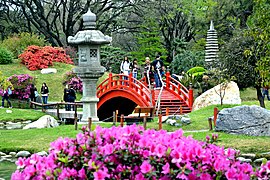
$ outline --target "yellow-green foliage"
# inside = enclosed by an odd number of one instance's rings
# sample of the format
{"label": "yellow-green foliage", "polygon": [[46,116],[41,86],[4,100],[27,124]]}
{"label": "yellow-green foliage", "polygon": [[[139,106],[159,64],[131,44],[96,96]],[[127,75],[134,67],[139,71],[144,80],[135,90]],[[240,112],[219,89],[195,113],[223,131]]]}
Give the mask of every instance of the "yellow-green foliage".
{"label": "yellow-green foliage", "polygon": [[9,37],[2,42],[0,46],[2,46],[6,48],[12,52],[14,56],[15,57],[17,58],[19,54],[21,54],[28,46],[33,45],[41,46],[48,45],[48,43],[46,43],[45,39],[35,34],[25,33],[27,32],[23,32],[19,34],[15,34]]}
{"label": "yellow-green foliage", "polygon": [[11,82],[7,81],[7,79],[4,75],[3,77],[1,70],[0,73],[0,89],[7,89],[8,86],[12,86]]}

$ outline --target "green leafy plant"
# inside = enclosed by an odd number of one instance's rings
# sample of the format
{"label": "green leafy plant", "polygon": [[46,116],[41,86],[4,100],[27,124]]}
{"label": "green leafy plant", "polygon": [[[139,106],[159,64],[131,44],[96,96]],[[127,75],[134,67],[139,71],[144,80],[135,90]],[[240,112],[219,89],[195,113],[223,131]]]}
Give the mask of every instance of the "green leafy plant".
{"label": "green leafy plant", "polygon": [[12,63],[13,57],[12,53],[8,50],[6,48],[0,47],[0,64],[8,64]]}
{"label": "green leafy plant", "polygon": [[6,39],[1,43],[3,47],[5,47],[13,53],[14,57],[18,57],[28,46],[32,45],[41,46],[48,45],[48,43],[46,43],[45,39],[35,34],[27,33],[28,32],[23,32],[19,34],[15,34],[11,36]]}
{"label": "green leafy plant", "polygon": [[176,74],[180,74],[182,72],[186,72],[190,69],[197,66],[203,66],[204,62],[203,55],[203,53],[198,51],[190,51],[186,50],[176,55],[171,64],[172,73]]}

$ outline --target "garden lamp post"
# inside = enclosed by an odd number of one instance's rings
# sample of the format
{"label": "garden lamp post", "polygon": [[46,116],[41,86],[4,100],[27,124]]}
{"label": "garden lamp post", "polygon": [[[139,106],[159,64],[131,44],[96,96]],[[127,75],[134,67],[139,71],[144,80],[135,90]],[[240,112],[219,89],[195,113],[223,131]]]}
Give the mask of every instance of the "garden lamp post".
{"label": "garden lamp post", "polygon": [[93,121],[99,121],[97,114],[97,103],[99,100],[96,95],[96,84],[99,78],[104,74],[105,68],[100,65],[100,49],[101,45],[108,44],[111,42],[111,37],[105,35],[100,31],[95,29],[96,23],[96,15],[89,10],[83,17],[83,27],[82,31],[77,32],[77,33],[74,37],[70,36],[68,38],[68,43],[71,44],[78,45],[78,49],[79,59],[78,66],[74,68],[74,72],[80,77],[83,83],[83,95],[81,100],[83,104],[83,115],[80,123],[88,123],[88,118],[91,117]]}

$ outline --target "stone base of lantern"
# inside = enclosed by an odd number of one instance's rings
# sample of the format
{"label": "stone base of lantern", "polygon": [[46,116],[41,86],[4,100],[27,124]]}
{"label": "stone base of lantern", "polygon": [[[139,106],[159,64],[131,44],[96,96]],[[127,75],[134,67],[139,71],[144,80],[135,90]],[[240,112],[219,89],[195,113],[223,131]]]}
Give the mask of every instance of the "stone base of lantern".
{"label": "stone base of lantern", "polygon": [[99,118],[97,116],[97,103],[99,99],[97,98],[87,98],[87,101],[86,101],[82,99],[83,107],[83,114],[81,119],[79,123],[82,124],[86,124],[88,123],[88,119],[91,118],[93,122],[95,121],[99,121]]}

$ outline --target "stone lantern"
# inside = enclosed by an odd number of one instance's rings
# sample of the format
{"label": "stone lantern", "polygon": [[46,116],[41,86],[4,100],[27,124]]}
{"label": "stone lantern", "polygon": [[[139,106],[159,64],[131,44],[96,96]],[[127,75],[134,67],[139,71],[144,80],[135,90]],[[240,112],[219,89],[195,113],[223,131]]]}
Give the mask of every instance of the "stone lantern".
{"label": "stone lantern", "polygon": [[83,29],[77,33],[74,37],[70,36],[68,38],[68,43],[78,45],[78,49],[79,59],[78,66],[74,68],[74,72],[80,77],[83,83],[83,96],[81,100],[83,104],[83,115],[80,123],[87,123],[90,116],[93,121],[98,121],[97,112],[97,103],[99,100],[96,95],[96,84],[99,78],[104,74],[105,68],[100,65],[100,49],[101,45],[105,44],[109,44],[111,41],[111,37],[105,35],[100,31],[95,29],[96,23],[96,15],[89,10],[83,17]]}

